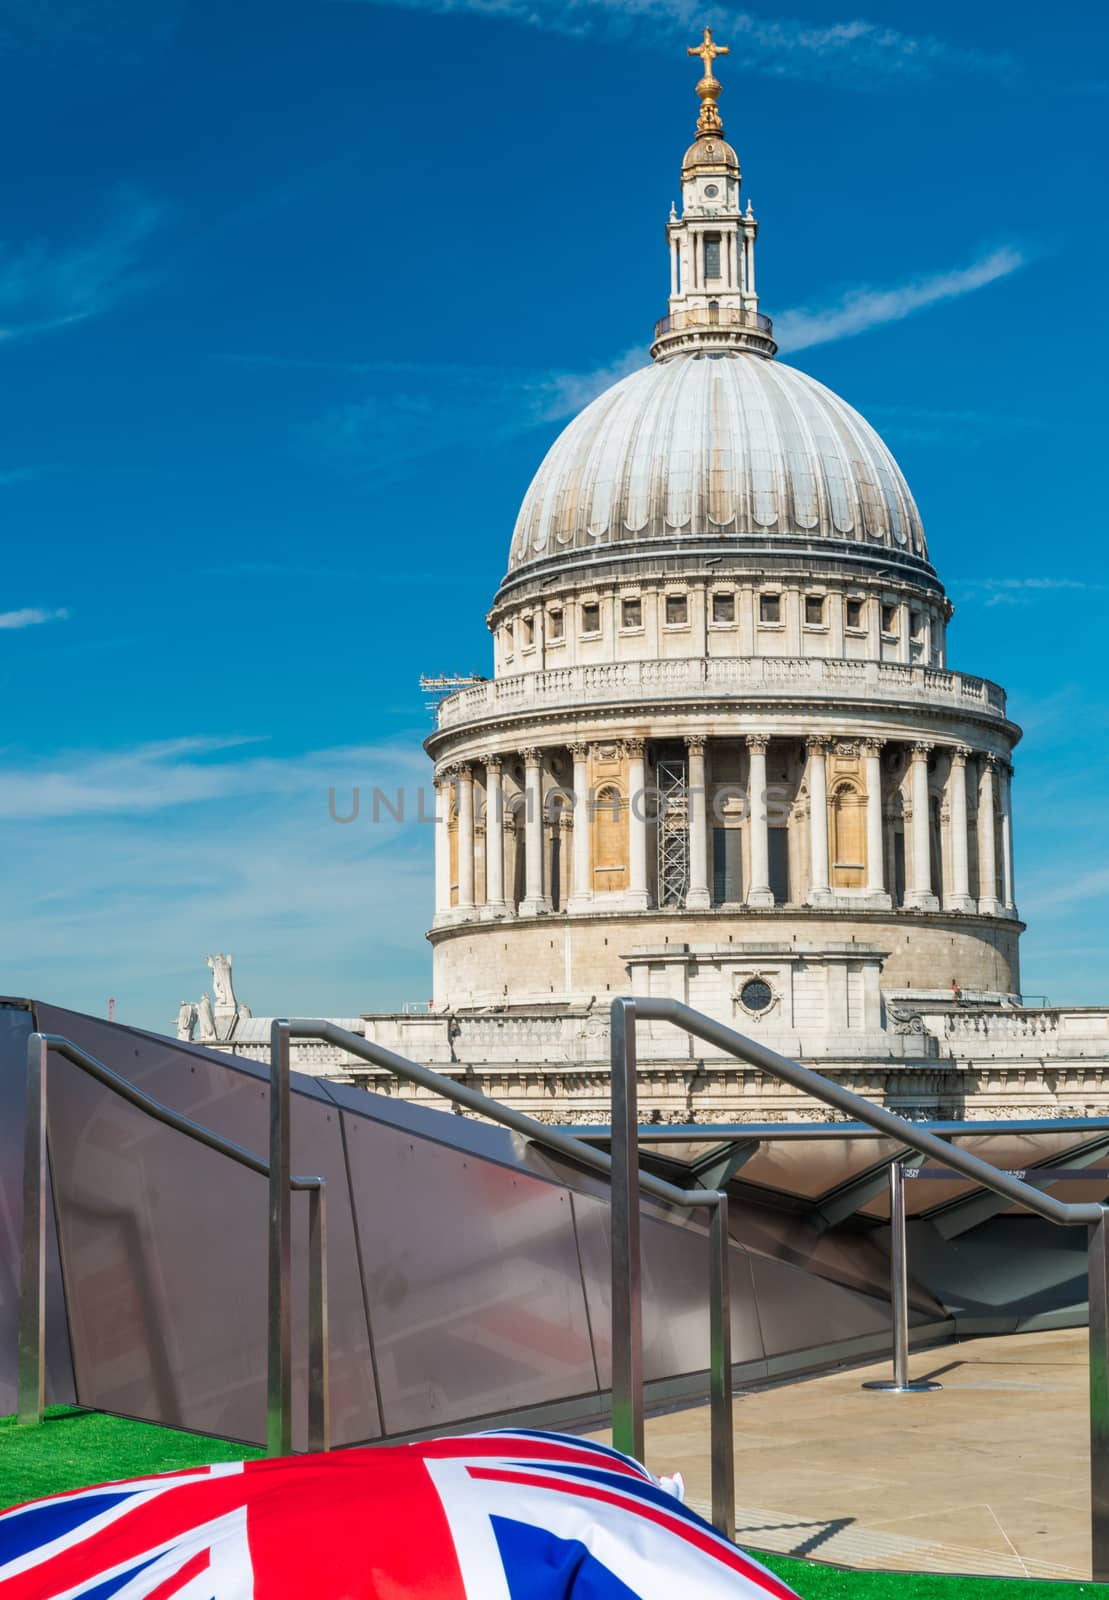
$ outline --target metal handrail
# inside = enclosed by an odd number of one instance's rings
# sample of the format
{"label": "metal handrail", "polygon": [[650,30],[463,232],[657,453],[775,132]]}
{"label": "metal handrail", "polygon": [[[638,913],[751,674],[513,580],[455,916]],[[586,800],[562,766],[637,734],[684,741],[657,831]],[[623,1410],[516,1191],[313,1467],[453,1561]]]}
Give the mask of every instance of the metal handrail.
{"label": "metal handrail", "polygon": [[[624,997],[613,1000],[611,1037],[614,1096],[618,1080],[635,1085],[637,1021],[665,1021],[717,1049],[787,1083],[923,1155],[930,1156],[980,1186],[1056,1225],[1088,1227],[1088,1290],[1089,1306],[1091,1539],[1093,1581],[1109,1583],[1109,1207],[1096,1203],[1065,1203],[792,1060],[673,999],[649,997]],[[638,1168],[638,1128],[634,1116],[612,1130],[614,1154],[620,1138],[620,1158],[613,1171],[613,1218],[632,1215]],[[614,1349],[614,1416],[628,1414],[631,1429],[642,1428],[641,1344],[637,1349],[637,1307],[632,1306],[630,1344],[618,1376]],[[895,1351],[900,1341],[907,1356],[907,1280],[903,1242],[893,1261]],[[639,1252],[634,1226],[628,1230],[628,1250]],[[639,1290],[636,1271],[633,1299]]]}
{"label": "metal handrail", "polygon": [[[48,1186],[47,1105],[48,1060],[53,1051],[149,1117],[259,1175],[272,1178],[272,1163],[155,1099],[64,1036],[33,1032],[28,1038],[23,1187],[23,1214],[17,1370],[17,1421],[25,1425],[41,1424],[45,1407],[46,1238],[46,1198]],[[309,1194],[309,1367],[308,1434],[310,1450],[329,1450],[326,1242],[326,1180],[322,1177],[288,1175],[288,1189]],[[286,1453],[292,1446],[287,1416],[279,1438],[268,1435],[270,1453]]]}
{"label": "metal handrail", "polygon": [[[617,1124],[634,1127],[636,1114],[635,1080],[613,1080],[613,1154],[608,1154],[390,1050],[323,1019],[280,1020],[272,1025],[271,1056],[287,1051],[290,1037],[323,1040],[397,1077],[514,1131],[532,1142],[611,1179],[613,1399],[612,1422],[614,1444],[639,1459],[643,1458],[641,1292],[638,1243],[639,1233],[638,1199],[631,1215],[632,1182],[616,1183],[617,1171],[626,1170],[626,1141],[618,1153]],[[713,1524],[730,1538],[734,1531],[734,1466],[729,1258],[728,1196],[715,1190],[686,1191],[647,1172],[637,1172],[638,1189],[655,1199],[685,1209],[709,1207],[710,1305],[710,1384]],[[618,1407],[616,1374],[633,1368],[640,1402],[637,1410],[623,1398]]]}

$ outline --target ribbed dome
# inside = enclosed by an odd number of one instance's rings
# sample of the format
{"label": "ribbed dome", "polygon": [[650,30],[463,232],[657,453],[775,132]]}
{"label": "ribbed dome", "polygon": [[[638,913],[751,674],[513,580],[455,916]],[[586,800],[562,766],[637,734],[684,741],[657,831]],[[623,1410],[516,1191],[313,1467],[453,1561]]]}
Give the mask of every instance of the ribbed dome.
{"label": "ribbed dome", "polygon": [[800,371],[751,353],[684,355],[639,370],[607,390],[569,424],[546,455],[521,506],[510,553],[509,570],[565,553],[662,539],[772,537],[852,541],[927,558],[923,528],[908,486],[892,455],[870,425],[839,397]]}

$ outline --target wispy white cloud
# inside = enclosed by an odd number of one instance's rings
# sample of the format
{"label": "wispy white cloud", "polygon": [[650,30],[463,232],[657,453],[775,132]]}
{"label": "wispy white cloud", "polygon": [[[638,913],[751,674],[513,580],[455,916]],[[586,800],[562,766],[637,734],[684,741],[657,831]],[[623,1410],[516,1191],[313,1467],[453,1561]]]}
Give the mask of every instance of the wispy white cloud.
{"label": "wispy white cloud", "polygon": [[54,621],[63,621],[68,619],[70,614],[67,608],[49,608],[31,607],[0,613],[0,630],[18,630]]}
{"label": "wispy white cloud", "polygon": [[1081,591],[1104,592],[1109,589],[1109,584],[1091,580],[1052,576],[1033,575],[1007,578],[960,579],[958,585],[959,589],[984,597],[986,606],[1027,604],[1050,593]]}
{"label": "wispy white cloud", "polygon": [[142,259],[147,245],[164,218],[163,209],[151,199],[129,190],[118,191],[100,228],[84,240],[62,245],[41,239],[19,244],[0,241],[0,339],[50,331],[105,313],[143,281]]}
{"label": "wispy white cloud", "polygon": [[731,48],[734,67],[780,77],[815,79],[849,78],[853,88],[876,86],[884,82],[927,77],[941,70],[964,70],[1003,73],[1011,69],[1011,58],[1005,53],[955,45],[931,36],[915,36],[862,18],[821,24],[788,17],[770,17],[717,5],[693,6],[686,0],[496,0],[372,0],[436,14],[466,14],[509,21],[530,28],[578,38],[613,38],[651,47],[672,48],[675,42],[686,43],[705,26],[712,27]]}
{"label": "wispy white cloud", "polygon": [[[369,795],[379,770],[396,771],[400,757],[373,746],[324,749],[286,758],[250,753],[261,741],[248,737],[180,737],[112,751],[76,751],[21,765],[0,761],[0,819],[9,821],[88,816],[145,816],[183,807],[248,798],[316,794],[323,811],[330,786],[349,794],[351,787],[365,785]],[[403,763],[415,781],[428,780],[430,768],[417,747]]]}
{"label": "wispy white cloud", "polygon": [[1087,863],[1081,873],[1059,875],[1057,871],[1050,880],[1045,879],[1026,888],[1021,897],[1021,908],[1025,915],[1030,915],[1034,910],[1044,915],[1089,901],[1109,898],[1109,865],[1095,866]]}
{"label": "wispy white cloud", "polygon": [[785,311],[774,317],[775,336],[782,351],[793,352],[860,334],[878,326],[896,322],[932,306],[961,297],[1009,275],[1027,265],[1027,255],[1014,244],[996,249],[963,267],[913,279],[901,285],[884,289],[865,286],[853,287],[825,306],[799,308]]}
{"label": "wispy white cloud", "polygon": [[[356,400],[334,406],[297,430],[307,447],[383,471],[396,471],[411,461],[442,449],[487,447],[572,416],[616,382],[648,363],[647,351],[640,346],[587,371],[554,370],[529,374],[497,367],[340,360],[239,353],[220,354],[216,359],[245,367],[333,373],[338,377],[364,380],[366,392]],[[789,310],[775,318],[775,336],[784,352],[845,338],[966,294],[1023,267],[1027,258],[1016,246],[1006,246],[962,268],[917,279],[892,289],[854,288],[826,307]]]}
{"label": "wispy white cloud", "polygon": [[[431,914],[434,813],[429,764],[417,744],[312,750],[283,757],[259,752],[257,740],[183,737],[121,750],[94,749],[32,762],[0,751],[0,810],[7,842],[5,890],[22,914],[0,925],[0,959],[7,993],[33,994],[100,1012],[109,994],[117,996],[121,1020],[169,1029],[182,995],[196,997],[208,981],[203,955],[210,949],[234,949],[238,992],[260,1014],[352,1015],[376,1005],[388,1009],[429,994],[429,956],[423,936]],[[331,819],[327,795],[334,786],[336,816],[350,815],[354,786],[360,787],[360,815],[346,826]],[[403,822],[372,801],[375,785],[396,804],[398,790],[406,802]]]}
{"label": "wispy white cloud", "polygon": [[[299,431],[308,447],[387,471],[441,449],[479,447],[502,443],[549,423],[571,417],[611,385],[647,363],[647,351],[638,348],[584,373],[555,370],[531,375],[497,368],[380,363],[356,364],[357,375],[379,381],[359,400],[331,408]],[[275,365],[275,358],[260,358],[261,365]]]}
{"label": "wispy white cloud", "polygon": [[638,347],[627,352],[616,360],[593,370],[582,373],[555,373],[540,381],[536,390],[541,415],[538,420],[557,420],[574,415],[611,386],[648,363],[648,351]]}

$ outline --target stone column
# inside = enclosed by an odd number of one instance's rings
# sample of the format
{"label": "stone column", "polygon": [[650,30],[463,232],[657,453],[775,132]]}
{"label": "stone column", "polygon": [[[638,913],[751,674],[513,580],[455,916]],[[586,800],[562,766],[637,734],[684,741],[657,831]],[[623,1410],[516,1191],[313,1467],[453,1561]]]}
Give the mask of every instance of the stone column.
{"label": "stone column", "polygon": [[979,873],[979,891],[978,910],[985,915],[1000,915],[1002,908],[997,895],[997,873],[995,819],[996,806],[995,795],[995,778],[996,756],[986,754],[982,760],[979,784],[978,827]]}
{"label": "stone column", "polygon": [[924,741],[912,746],[910,782],[912,810],[911,831],[912,886],[906,894],[905,904],[917,909],[932,910],[939,909],[931,879],[930,802],[928,780],[928,759],[932,746]]}
{"label": "stone column", "polygon": [[675,296],[679,293],[678,247],[677,238],[672,236],[670,242],[671,268],[671,295]]}
{"label": "stone column", "polygon": [[523,751],[525,766],[525,894],[520,906],[520,916],[532,916],[550,910],[544,890],[543,871],[544,845],[544,822],[541,771],[542,751],[531,746]]}
{"label": "stone column", "polygon": [[749,907],[769,907],[774,905],[774,897],[769,881],[769,848],[767,802],[767,771],[766,758],[769,741],[766,735],[749,735],[746,739],[749,760],[748,783],[748,794],[750,881],[745,899]]}
{"label": "stone column", "polygon": [[1014,885],[1011,785],[1013,770],[1011,764],[1002,762],[1000,774],[1000,797],[1002,868],[1003,890],[1002,897],[1006,915],[1016,916]]}
{"label": "stone column", "polygon": [[583,911],[591,904],[593,897],[591,865],[591,825],[590,794],[588,776],[588,744],[576,743],[571,746],[573,762],[573,842],[572,889],[567,906],[568,912]]}
{"label": "stone column", "polygon": [[502,763],[499,757],[490,755],[485,758],[486,786],[485,836],[486,842],[486,902],[489,915],[502,915],[506,910],[504,891],[504,847]]}
{"label": "stone column", "polygon": [[945,901],[945,909],[970,912],[976,909],[969,887],[968,828],[966,761],[971,752],[966,746],[957,746],[951,751],[948,787],[950,825],[952,893]]}
{"label": "stone column", "polygon": [[882,790],[881,757],[884,741],[876,739],[864,740],[866,796],[866,840],[867,860],[866,887],[868,895],[881,898],[883,904],[889,905],[889,896],[886,891],[884,877],[883,802]]}
{"label": "stone column", "polygon": [[827,739],[810,737],[806,742],[808,757],[807,770],[810,806],[810,847],[811,871],[808,900],[810,904],[829,904],[831,900],[829,865],[826,765]]}
{"label": "stone column", "polygon": [[450,803],[452,779],[445,770],[435,776],[436,800],[435,867],[435,917],[447,914],[450,910],[450,844],[449,833]]}
{"label": "stone column", "polygon": [[687,909],[709,909],[711,902],[708,883],[708,845],[705,740],[699,736],[691,736],[686,739],[688,755],[687,797],[689,837],[689,884],[685,902]]}
{"label": "stone column", "polygon": [[458,812],[458,910],[472,910],[474,905],[474,799],[472,766],[464,764],[459,768]]}
{"label": "stone column", "polygon": [[646,909],[648,905],[647,880],[647,835],[645,777],[645,741],[634,737],[624,743],[628,759],[628,817],[629,903],[635,909]]}

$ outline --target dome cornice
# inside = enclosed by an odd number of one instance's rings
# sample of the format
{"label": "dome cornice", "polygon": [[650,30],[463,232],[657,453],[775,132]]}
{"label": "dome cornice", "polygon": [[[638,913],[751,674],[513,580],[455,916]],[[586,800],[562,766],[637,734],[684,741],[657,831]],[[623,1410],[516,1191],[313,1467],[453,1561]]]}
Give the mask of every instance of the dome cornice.
{"label": "dome cornice", "polygon": [[934,568],[925,560],[894,551],[861,549],[855,541],[761,540],[751,536],[726,540],[713,534],[706,539],[687,538],[605,546],[591,552],[576,551],[532,562],[506,574],[494,597],[489,617],[493,618],[503,607],[561,592],[607,584],[661,583],[677,577],[708,584],[726,579],[834,581],[871,589],[908,589],[946,602],[946,591]]}

